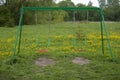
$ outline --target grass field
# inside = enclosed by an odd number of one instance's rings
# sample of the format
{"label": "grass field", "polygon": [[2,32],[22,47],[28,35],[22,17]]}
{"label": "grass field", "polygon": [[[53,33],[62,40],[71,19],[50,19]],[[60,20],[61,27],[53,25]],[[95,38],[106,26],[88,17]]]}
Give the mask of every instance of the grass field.
{"label": "grass field", "polygon": [[[103,56],[101,46],[100,26],[100,23],[96,22],[88,22],[90,23],[82,22],[73,23],[71,22],[65,22],[67,23],[62,23],[50,24],[50,30],[49,28],[49,24],[39,25],[29,25],[23,26],[23,32],[22,37],[21,48],[20,57],[16,56],[17,60],[16,64],[10,65],[9,62],[10,58],[11,60],[11,55],[12,55],[17,31],[17,27],[11,28],[4,27],[0,27],[0,80],[120,80],[120,22],[108,22],[107,24],[109,32],[110,39],[114,54],[115,54],[116,62],[112,62],[111,59],[110,53],[106,38],[104,33],[105,47],[105,53]],[[35,64],[35,60],[40,57],[45,57],[50,58],[56,61],[56,63],[45,67],[39,66]],[[90,63],[85,65],[78,65],[72,62],[71,60],[76,57],[82,57],[86,58],[90,60]],[[49,51],[47,52],[41,53],[37,51],[42,49],[47,50]],[[48,41],[50,41],[50,45],[48,45]]]}

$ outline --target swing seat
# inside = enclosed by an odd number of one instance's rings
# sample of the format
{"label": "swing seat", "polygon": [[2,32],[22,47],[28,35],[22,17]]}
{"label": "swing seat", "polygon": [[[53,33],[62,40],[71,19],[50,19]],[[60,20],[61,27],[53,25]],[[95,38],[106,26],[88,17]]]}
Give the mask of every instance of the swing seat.
{"label": "swing seat", "polygon": [[48,50],[40,49],[42,50],[38,50],[38,52],[48,52]]}

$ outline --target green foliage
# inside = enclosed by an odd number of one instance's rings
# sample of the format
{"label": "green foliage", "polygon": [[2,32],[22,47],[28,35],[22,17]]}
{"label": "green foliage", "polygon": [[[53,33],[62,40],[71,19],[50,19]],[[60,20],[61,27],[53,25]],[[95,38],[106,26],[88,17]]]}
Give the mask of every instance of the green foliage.
{"label": "green foliage", "polygon": [[[87,11],[78,11],[77,10],[75,19],[78,21],[80,21],[84,20],[84,22],[87,18],[86,14],[87,16]],[[76,5],[78,6],[76,7],[85,7],[87,6],[80,3]]]}
{"label": "green foliage", "polygon": [[[24,18],[25,20],[24,19],[24,24],[36,24],[34,23],[40,24],[49,23],[50,20],[55,23],[56,22],[60,22],[64,21],[64,17],[68,14],[64,11],[55,11],[51,12],[49,11],[41,11],[43,12],[35,11],[36,12],[31,11],[27,11],[25,14]],[[28,6],[38,6],[36,7],[40,6],[39,7],[45,6],[44,7],[56,6],[54,2],[52,1],[54,0],[46,0],[42,1],[44,0],[41,0],[37,1],[29,2],[29,3],[33,4]],[[36,21],[37,18],[37,23]]]}
{"label": "green foliage", "polygon": [[109,4],[108,5],[104,10],[105,14],[105,19],[107,20],[116,21],[120,21],[120,14],[119,16],[120,12],[120,7],[119,0],[115,0],[113,1]]}
{"label": "green foliage", "polygon": [[[72,0],[66,0],[64,1],[60,1],[58,4],[59,7],[75,7],[74,3],[72,2],[70,1]],[[73,19],[73,17],[74,11],[65,11],[69,14],[66,16],[65,17],[65,21],[72,21]]]}
{"label": "green foliage", "polygon": [[[65,0],[61,1],[57,4],[53,1],[55,0],[6,0],[6,3],[1,5],[0,6],[0,26],[11,26],[18,25],[19,23],[20,13],[20,9],[21,11],[22,6],[26,6],[39,7],[52,7],[50,6],[55,7],[93,7],[92,4],[92,2],[90,1],[87,6],[79,3],[80,4],[75,5],[71,0]],[[55,22],[70,21],[77,20],[75,21],[80,21],[84,20],[83,21],[87,20],[92,21],[100,21],[98,12],[94,11],[54,11],[50,13],[52,14],[51,18],[52,22]],[[101,4],[104,10],[105,18],[105,20],[110,21],[120,21],[120,14],[119,16],[120,11],[120,7],[119,0],[108,0],[108,4],[105,4],[105,0],[99,0],[102,2]],[[32,11],[26,11],[24,17],[23,25],[24,24],[33,24],[38,23],[39,24],[48,23],[50,18],[48,18],[50,14],[49,15],[48,11],[44,12],[45,11],[41,12],[37,11],[36,12]],[[37,16],[36,14],[37,12]],[[36,21],[37,19],[37,22]]]}
{"label": "green foliage", "polygon": [[[20,56],[16,57],[18,62],[12,65],[11,65],[6,62],[7,59],[11,58],[11,57],[9,53],[10,51],[12,55],[12,53],[14,45],[14,38],[16,34],[17,28],[15,27],[11,29],[12,28],[1,27],[0,30],[0,80],[120,80],[120,44],[120,38],[118,39],[111,39],[111,43],[113,48],[113,50],[115,53],[117,62],[111,62],[107,45],[104,46],[106,46],[105,53],[106,56],[103,57],[101,51],[101,43],[99,39],[100,44],[96,43],[97,39],[93,37],[98,37],[100,34],[100,24],[96,22],[87,23],[87,24],[83,22],[74,23],[70,22],[63,23],[51,24],[51,34],[50,32],[51,38],[51,46],[46,46],[48,38],[48,30],[49,26],[45,24],[35,26],[33,25],[27,25],[23,26],[23,32],[21,46],[21,51]],[[89,33],[91,33],[93,38],[91,44],[87,43],[88,44],[84,47],[83,45],[79,44],[79,46],[71,46],[71,45],[73,38],[69,37],[66,36],[70,35],[74,35],[74,34],[73,30],[78,31],[79,28],[76,27],[80,26],[80,31],[81,29],[83,33],[88,31],[87,35],[88,41],[92,40],[88,38]],[[44,67],[39,66],[35,64],[35,60],[40,57],[46,57],[55,60],[55,64]],[[115,33],[120,36],[119,32],[120,28],[120,23],[113,22],[112,24],[111,22],[106,24],[109,26],[108,29],[110,32],[110,37],[112,33],[113,34],[115,35],[112,37],[115,38],[114,36],[116,36]],[[90,60],[90,63],[85,65],[80,65],[72,63],[72,59],[76,58],[74,57],[84,57]],[[47,49],[50,51],[46,53],[40,53],[36,52],[40,49]],[[76,50],[83,49],[86,51],[84,52],[77,52]],[[38,44],[36,43],[36,39],[38,39],[40,43]],[[93,50],[97,50],[96,52],[88,51],[92,49]],[[67,42],[69,46],[66,48],[65,44],[67,44]],[[74,50],[75,48],[75,52],[72,52],[73,48]],[[37,45],[35,48],[33,44]],[[63,35],[60,38],[59,35]],[[57,37],[57,38],[54,37],[58,36]],[[4,54],[9,54],[7,55]]]}
{"label": "green foliage", "polygon": [[61,11],[63,10],[59,11],[54,11],[52,15],[52,21],[55,22],[63,22],[65,17],[69,16],[67,15],[69,14],[65,11]]}
{"label": "green foliage", "polygon": [[0,27],[4,26],[13,27],[14,25],[14,20],[11,16],[11,14],[8,8],[4,6],[0,6]]}

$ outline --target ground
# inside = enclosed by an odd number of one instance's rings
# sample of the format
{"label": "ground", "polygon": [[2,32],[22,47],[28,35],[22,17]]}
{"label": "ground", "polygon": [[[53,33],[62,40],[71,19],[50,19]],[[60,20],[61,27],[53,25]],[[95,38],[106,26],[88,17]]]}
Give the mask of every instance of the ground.
{"label": "ground", "polygon": [[84,65],[89,63],[91,61],[82,57],[75,57],[72,61],[72,62],[80,65]]}
{"label": "ground", "polygon": [[[50,34],[49,31],[49,24],[36,25],[27,25],[23,26],[22,38],[20,55],[16,55],[15,57],[15,61],[14,65],[10,64],[11,57],[13,53],[13,50],[15,42],[17,30],[17,27],[11,28],[4,27],[0,27],[0,80],[120,80],[120,49],[119,51],[120,45],[120,31],[119,33],[120,27],[119,28],[120,24],[119,22],[113,22],[107,23],[109,34],[110,39],[112,47],[112,49],[115,55],[116,62],[112,62],[111,53],[110,55],[109,47],[107,43],[107,40],[104,32],[105,48],[105,54],[102,54],[101,44],[100,27],[100,23],[98,22],[88,22],[90,23],[82,22],[73,23],[71,22],[62,22],[64,23],[60,23],[52,24],[50,26]],[[43,67],[35,64],[35,60],[37,60],[40,58],[48,59],[56,61],[55,62],[55,63]],[[77,57],[84,59],[89,62],[88,64],[80,65],[72,62],[73,59],[76,59],[81,60]]]}
{"label": "ground", "polygon": [[39,57],[36,61],[35,59],[35,64],[39,65],[40,66],[47,66],[55,63],[55,61],[51,59],[44,57],[40,58]]}

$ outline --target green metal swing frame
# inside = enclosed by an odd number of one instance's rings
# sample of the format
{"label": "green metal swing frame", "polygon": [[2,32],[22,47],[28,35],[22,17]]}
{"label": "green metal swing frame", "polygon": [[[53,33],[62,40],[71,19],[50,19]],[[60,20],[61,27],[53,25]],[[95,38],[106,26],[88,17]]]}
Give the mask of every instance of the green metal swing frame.
{"label": "green metal swing frame", "polygon": [[22,7],[21,9],[20,20],[19,21],[18,32],[16,36],[16,39],[14,48],[12,56],[12,63],[14,61],[15,57],[16,56],[20,55],[20,48],[21,44],[22,30],[22,24],[23,16],[25,12],[25,11],[29,10],[34,11],[50,11],[59,10],[63,10],[78,11],[98,11],[100,15],[100,19],[101,31],[100,29],[101,35],[101,41],[102,47],[101,45],[102,49],[102,53],[104,56],[104,42],[103,35],[104,31],[105,31],[108,44],[110,50],[110,54],[113,62],[114,60],[115,62],[115,57],[113,52],[112,47],[110,43],[109,35],[107,30],[106,25],[104,21],[104,16],[102,8],[94,7]]}

